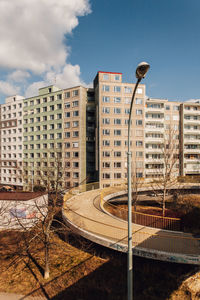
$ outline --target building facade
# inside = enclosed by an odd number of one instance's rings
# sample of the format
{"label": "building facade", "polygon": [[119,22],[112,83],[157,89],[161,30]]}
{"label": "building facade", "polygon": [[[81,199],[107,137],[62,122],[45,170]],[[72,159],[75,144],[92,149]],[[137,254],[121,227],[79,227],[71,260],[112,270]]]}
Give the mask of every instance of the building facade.
{"label": "building facade", "polygon": [[1,123],[0,121],[1,142],[0,146],[1,152],[1,185],[13,185],[22,188],[23,186],[23,178],[22,174],[23,168],[23,107],[23,97],[17,95],[15,96],[6,98],[5,103],[1,105]]}
{"label": "building facade", "polygon": [[[55,187],[55,182],[59,183],[60,188],[66,189],[77,186],[83,183],[99,181],[101,187],[120,184],[127,181],[127,158],[128,122],[131,100],[135,84],[123,82],[121,73],[99,71],[94,79],[93,88],[79,86],[63,89],[52,86],[41,88],[37,96],[25,99],[20,96],[6,98],[5,104],[1,104],[0,115],[0,126],[1,185],[12,185],[31,190],[34,185],[43,185],[47,187]],[[147,98],[146,93],[146,88],[144,84],[140,84],[137,89],[133,107],[131,129],[132,174],[137,178],[153,179],[161,177],[166,167],[173,164],[173,176],[200,175],[200,137],[198,133],[200,128],[200,100],[194,100],[185,102],[169,101],[165,99]]]}

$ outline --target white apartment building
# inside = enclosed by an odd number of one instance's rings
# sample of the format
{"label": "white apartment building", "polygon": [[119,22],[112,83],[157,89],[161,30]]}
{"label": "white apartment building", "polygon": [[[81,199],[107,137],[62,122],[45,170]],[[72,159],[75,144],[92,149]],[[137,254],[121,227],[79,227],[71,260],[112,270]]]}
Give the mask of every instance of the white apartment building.
{"label": "white apartment building", "polygon": [[6,98],[5,103],[1,105],[1,146],[0,144],[1,152],[1,185],[12,185],[18,187],[23,187],[22,171],[23,167],[22,163],[23,161],[23,99],[25,99],[21,96],[16,95],[16,96]]}
{"label": "white apartment building", "polygon": [[181,120],[180,124],[181,128],[181,133],[180,137],[181,145],[181,175],[195,175],[200,174],[200,100],[195,100],[181,103],[180,107],[181,111]]}

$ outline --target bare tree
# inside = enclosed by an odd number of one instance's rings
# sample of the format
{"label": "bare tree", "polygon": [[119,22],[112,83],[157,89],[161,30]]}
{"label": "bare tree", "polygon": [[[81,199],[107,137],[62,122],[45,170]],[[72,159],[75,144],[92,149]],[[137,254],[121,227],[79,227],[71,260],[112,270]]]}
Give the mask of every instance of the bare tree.
{"label": "bare tree", "polygon": [[153,172],[154,178],[151,185],[158,202],[160,202],[162,206],[162,213],[163,217],[165,216],[166,206],[166,201],[169,191],[176,187],[177,187],[178,182],[177,178],[179,169],[178,165],[179,161],[179,153],[178,134],[177,130],[174,130],[171,125],[164,133],[160,149],[159,159],[156,160],[152,159],[152,163],[151,167],[155,170],[154,174]]}
{"label": "bare tree", "polygon": [[[42,203],[38,204],[38,202],[34,202],[34,210],[35,214],[32,220],[32,228],[30,231],[30,227],[18,217],[16,212],[16,217],[19,224],[24,232],[28,232],[29,230],[29,235],[26,235],[26,248],[30,251],[31,242],[34,240],[38,240],[43,246],[44,250],[44,277],[45,279],[49,278],[50,271],[49,262],[50,249],[52,245],[52,240],[54,233],[64,229],[63,228],[64,224],[59,216],[61,209],[63,197],[62,193],[63,189],[63,176],[62,157],[59,151],[54,151],[54,155],[40,161],[41,168],[39,170],[35,171],[31,180],[30,186],[33,185],[33,190],[35,185],[45,188],[47,197],[43,197]],[[24,169],[25,175],[27,175],[26,171],[31,171],[25,168]]]}

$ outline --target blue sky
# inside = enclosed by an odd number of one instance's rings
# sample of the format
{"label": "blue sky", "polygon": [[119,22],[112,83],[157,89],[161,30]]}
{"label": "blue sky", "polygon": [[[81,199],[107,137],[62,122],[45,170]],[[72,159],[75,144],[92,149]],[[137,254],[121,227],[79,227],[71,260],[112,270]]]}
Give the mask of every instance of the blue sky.
{"label": "blue sky", "polygon": [[152,97],[168,98],[171,100],[186,100],[192,98],[200,98],[199,70],[200,66],[200,0],[142,0],[138,1],[130,0],[121,1],[117,0],[92,0],[92,13],[87,16],[80,19],[80,25],[76,27],[70,40],[72,51],[70,58],[71,63],[78,63],[81,67],[81,74],[85,81],[90,81],[95,74],[97,70],[115,71],[122,72],[124,80],[130,82],[135,80],[134,75],[135,68],[140,61],[146,61],[150,63],[151,69],[147,77],[144,82],[147,86],[147,94]]}
{"label": "blue sky", "polygon": [[[144,82],[147,87],[147,96],[182,101],[189,99],[200,98],[199,76],[200,62],[200,0],[194,0],[123,0],[42,0],[29,0],[25,6],[23,0],[0,0],[0,34],[1,38],[0,61],[0,101],[3,102],[5,97],[16,93],[28,96],[36,95],[39,87],[54,83],[63,88],[79,84],[90,84],[98,71],[123,72],[123,82],[135,82],[135,68],[140,61],[147,61],[152,66]],[[20,18],[16,17],[20,10]]]}

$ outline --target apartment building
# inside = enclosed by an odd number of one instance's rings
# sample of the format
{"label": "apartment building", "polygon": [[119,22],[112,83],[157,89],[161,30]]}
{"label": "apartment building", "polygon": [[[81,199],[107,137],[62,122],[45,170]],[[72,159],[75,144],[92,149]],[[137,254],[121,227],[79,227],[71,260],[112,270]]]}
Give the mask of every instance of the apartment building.
{"label": "apartment building", "polygon": [[64,167],[65,187],[67,188],[77,186],[82,183],[95,180],[95,141],[94,137],[95,129],[95,107],[94,94],[93,89],[89,89],[81,86],[70,88],[64,90]]}
{"label": "apartment building", "polygon": [[[1,126],[0,131],[1,179],[0,184],[18,186],[30,190],[35,185],[54,186],[55,180],[59,180],[59,184],[64,188],[76,187],[80,184],[99,180],[101,187],[120,184],[127,181],[127,156],[128,124],[132,94],[135,87],[135,83],[123,83],[121,73],[99,71],[94,79],[93,88],[87,88],[82,85],[64,89],[60,89],[52,85],[39,89],[38,95],[30,98],[24,99],[20,96],[7,97],[5,103],[1,105],[0,114]],[[132,174],[138,178],[155,178],[162,176],[166,163],[165,158],[170,156],[173,161],[173,175],[200,175],[200,137],[198,133],[200,128],[200,100],[196,100],[184,102],[169,101],[165,99],[147,98],[145,84],[140,84],[137,89],[132,113],[131,136],[132,168]]]}
{"label": "apartment building", "polygon": [[[131,98],[135,85],[131,83],[122,83],[122,73],[102,72],[99,71],[94,81],[94,87],[96,106],[96,145],[97,149],[96,154],[97,168],[99,175],[100,186],[104,187],[120,183],[126,180],[127,176],[127,155],[128,120],[130,109]],[[144,139],[144,127],[145,89],[145,85],[141,85],[137,88],[136,95],[135,104],[132,115],[131,144],[132,158],[134,169],[137,172],[136,177],[144,177],[144,152],[145,148]]]}
{"label": "apartment building", "polygon": [[63,186],[63,179],[62,175],[63,167],[62,157],[63,137],[63,126],[62,122],[63,114],[63,91],[53,85],[39,89],[39,92],[38,96],[32,97],[24,100],[24,124],[23,128],[24,166],[24,189],[30,189],[34,185],[42,185],[54,187],[55,181],[59,181],[59,185]]}
{"label": "apartment building", "polygon": [[176,102],[170,102],[165,99],[158,99],[148,98],[145,102],[145,137],[144,141],[145,145],[145,156],[144,160],[145,166],[145,171],[144,178],[155,178],[161,176],[166,162],[166,157],[170,156],[170,152],[173,152],[168,164],[173,165],[173,176],[178,176],[180,172],[179,157],[180,146],[179,141],[179,134],[180,112],[180,103]]}
{"label": "apartment building", "polygon": [[200,126],[200,100],[193,100],[185,103],[180,104],[181,115],[180,130],[181,130],[180,139],[181,146],[180,153],[181,158],[180,159],[181,167],[180,171],[181,175],[196,175],[200,174],[200,132],[199,134]]}
{"label": "apartment building", "polygon": [[22,175],[23,165],[22,166],[23,158],[23,111],[22,106],[24,97],[18,95],[6,98],[5,103],[1,105],[1,124],[0,128],[1,136],[0,148],[1,154],[1,185],[12,185],[19,188],[23,188],[23,179]]}

